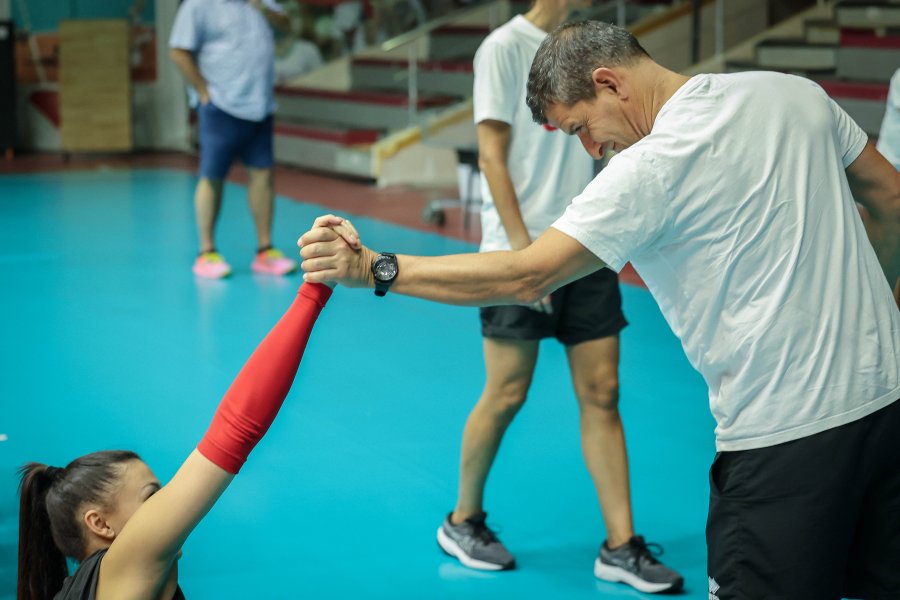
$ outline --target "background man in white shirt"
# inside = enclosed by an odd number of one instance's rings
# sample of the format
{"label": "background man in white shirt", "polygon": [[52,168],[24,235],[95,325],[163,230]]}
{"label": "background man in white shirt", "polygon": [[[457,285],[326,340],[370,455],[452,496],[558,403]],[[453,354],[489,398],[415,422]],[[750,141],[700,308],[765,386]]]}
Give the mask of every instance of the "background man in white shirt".
{"label": "background man in white shirt", "polygon": [[[486,523],[484,492],[487,478],[506,430],[525,401],[535,369],[541,338],[556,338],[565,346],[580,411],[582,450],[598,495],[606,528],[606,538],[594,563],[595,576],[606,580],[623,581],[645,592],[674,591],[683,585],[682,577],[652,557],[642,536],[634,536],[625,435],[618,408],[619,333],[625,326],[617,275],[609,269],[601,269],[563,287],[531,306],[492,306],[480,308],[486,375],[485,389],[467,420],[462,441],[457,503],[436,533],[441,549],[471,568],[493,570],[514,568],[514,558]],[[534,122],[525,102],[528,73],[536,51],[548,32],[564,21],[574,6],[572,0],[537,0],[528,11],[495,30],[483,41],[474,59],[474,119],[477,125],[482,192],[482,252],[524,249],[560,217],[569,203],[593,178],[595,164],[578,143],[561,132]]]}

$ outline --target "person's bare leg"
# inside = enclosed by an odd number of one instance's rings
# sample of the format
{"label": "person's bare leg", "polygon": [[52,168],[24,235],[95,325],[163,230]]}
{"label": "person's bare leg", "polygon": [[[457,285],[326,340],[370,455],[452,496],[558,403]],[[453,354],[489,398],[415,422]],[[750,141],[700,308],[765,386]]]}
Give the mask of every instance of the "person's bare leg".
{"label": "person's bare leg", "polygon": [[530,386],[538,352],[538,341],[518,341],[490,339],[484,340],[484,352],[487,380],[482,396],[469,415],[463,434],[460,468],[460,479],[457,503],[450,522],[457,524],[470,517],[482,514],[484,490],[488,474],[498,451],[504,433],[523,404]]}
{"label": "person's bare leg", "polygon": [[208,252],[215,249],[214,232],[222,201],[223,180],[213,180],[201,177],[198,182],[195,192],[195,210],[200,246],[200,252]]}
{"label": "person's bare leg", "polygon": [[587,468],[596,488],[607,533],[607,543],[612,549],[628,542],[634,534],[630,495],[630,487],[627,454],[623,427],[618,409],[618,377],[619,343],[618,335],[566,347],[574,385],[579,404],[582,446]]}
{"label": "person's bare leg", "polygon": [[272,168],[261,169],[248,168],[249,178],[248,194],[250,210],[254,221],[258,245],[258,249],[272,247],[271,234],[274,210],[274,177]]}

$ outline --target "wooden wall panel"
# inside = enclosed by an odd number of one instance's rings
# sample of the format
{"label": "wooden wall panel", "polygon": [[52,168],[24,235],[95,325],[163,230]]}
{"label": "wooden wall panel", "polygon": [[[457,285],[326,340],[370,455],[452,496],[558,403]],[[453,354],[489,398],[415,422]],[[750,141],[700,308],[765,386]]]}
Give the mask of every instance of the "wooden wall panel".
{"label": "wooden wall panel", "polygon": [[60,22],[59,39],[60,132],[63,151],[76,152],[109,151],[127,151],[133,148],[131,86],[129,64],[129,29],[127,21],[123,20],[72,20]]}

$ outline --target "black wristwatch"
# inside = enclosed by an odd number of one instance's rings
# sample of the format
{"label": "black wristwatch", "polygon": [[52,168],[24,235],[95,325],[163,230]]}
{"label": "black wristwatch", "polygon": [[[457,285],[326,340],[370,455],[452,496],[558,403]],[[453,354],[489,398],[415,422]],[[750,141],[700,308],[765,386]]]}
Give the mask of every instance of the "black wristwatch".
{"label": "black wristwatch", "polygon": [[398,264],[396,255],[389,253],[380,253],[373,261],[371,269],[374,277],[375,287],[375,295],[380,297],[385,296],[390,287],[395,280],[398,274]]}

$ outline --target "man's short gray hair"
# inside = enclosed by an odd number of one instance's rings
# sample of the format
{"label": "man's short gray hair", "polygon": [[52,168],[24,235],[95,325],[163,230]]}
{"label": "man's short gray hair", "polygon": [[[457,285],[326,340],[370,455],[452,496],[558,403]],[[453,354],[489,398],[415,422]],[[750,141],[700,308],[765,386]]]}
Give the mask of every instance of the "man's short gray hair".
{"label": "man's short gray hair", "polygon": [[527,104],[536,123],[543,124],[547,122],[545,111],[550,104],[559,103],[569,107],[579,101],[591,99],[596,95],[591,73],[597,68],[628,65],[649,55],[633,35],[621,27],[597,21],[579,21],[560,25],[541,43],[530,69],[527,88]]}

